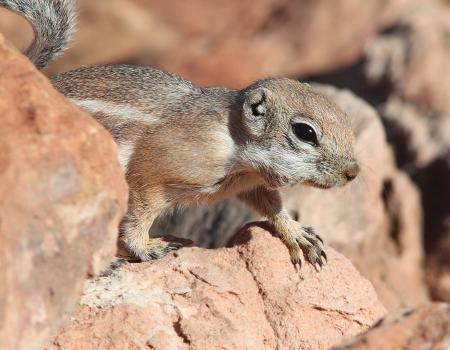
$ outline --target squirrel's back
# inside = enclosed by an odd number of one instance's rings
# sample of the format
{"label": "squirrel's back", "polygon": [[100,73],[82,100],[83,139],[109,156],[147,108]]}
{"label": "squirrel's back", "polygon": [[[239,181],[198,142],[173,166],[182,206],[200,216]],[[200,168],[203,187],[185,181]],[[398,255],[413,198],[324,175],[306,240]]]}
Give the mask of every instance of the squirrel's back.
{"label": "squirrel's back", "polygon": [[40,69],[45,67],[65,49],[73,34],[76,20],[76,12],[73,0],[53,0],[49,1],[35,0],[0,0],[0,6],[8,9],[19,14],[28,20],[32,26],[35,34],[34,40],[25,53],[30,60]]}
{"label": "squirrel's back", "polygon": [[101,65],[89,67],[83,67],[56,75],[51,79],[54,86],[67,97],[73,99],[91,99],[108,100],[112,102],[118,102],[125,103],[129,100],[135,104],[148,103],[157,103],[156,99],[159,97],[164,98],[169,102],[174,100],[178,100],[184,96],[194,93],[199,93],[200,89],[194,86],[191,82],[171,73],[147,67],[127,65],[122,64],[120,65]]}

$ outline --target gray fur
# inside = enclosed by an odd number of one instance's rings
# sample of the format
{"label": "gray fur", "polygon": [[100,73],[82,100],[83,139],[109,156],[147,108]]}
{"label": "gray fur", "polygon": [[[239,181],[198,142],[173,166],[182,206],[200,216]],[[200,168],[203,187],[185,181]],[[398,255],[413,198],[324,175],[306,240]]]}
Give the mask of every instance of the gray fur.
{"label": "gray fur", "polygon": [[35,39],[25,53],[28,58],[40,69],[44,68],[65,49],[73,34],[76,20],[76,15],[73,0],[0,0],[0,6],[8,9],[19,14],[28,20],[32,25],[35,35]]}

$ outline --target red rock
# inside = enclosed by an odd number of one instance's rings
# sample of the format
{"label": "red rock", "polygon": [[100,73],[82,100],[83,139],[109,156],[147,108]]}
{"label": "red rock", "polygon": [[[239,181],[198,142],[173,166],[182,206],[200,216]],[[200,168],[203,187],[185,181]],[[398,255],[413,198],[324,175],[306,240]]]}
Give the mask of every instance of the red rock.
{"label": "red rock", "polygon": [[9,46],[0,35],[0,112],[2,123],[0,130],[0,331],[1,349],[41,349],[49,338],[57,331],[77,303],[86,273],[96,273],[114,255],[118,223],[126,207],[127,187],[118,164],[115,145],[107,132],[92,119],[78,110],[62,96],[53,89],[49,81],[40,73],[21,55]]}
{"label": "red rock", "polygon": [[390,131],[390,140],[396,146],[398,163],[405,168],[421,190],[422,200],[424,211],[424,240],[426,256],[426,280],[433,300],[450,302],[450,189],[447,182],[450,177],[450,118],[446,115],[437,117],[428,112],[422,111],[414,104],[392,96],[383,108],[383,115]]}
{"label": "red rock", "polygon": [[[364,56],[358,64],[317,78],[324,82],[351,89],[371,103],[377,106],[384,123],[388,141],[393,147],[397,164],[413,181],[420,191],[424,217],[423,242],[425,250],[426,270],[426,278],[433,300],[450,301],[450,246],[448,242],[450,215],[450,193],[448,182],[450,175],[450,47],[447,42],[450,35],[450,8],[441,1],[437,0],[423,1],[409,1],[400,13],[399,18],[369,43]],[[410,227],[417,225],[409,222]],[[386,302],[381,293],[380,298]]]}
{"label": "red rock", "polygon": [[[367,40],[389,19],[393,17],[404,2],[395,0],[383,1],[354,1],[350,0],[322,1],[295,1],[263,0],[253,1],[250,7],[248,3],[237,0],[214,2],[173,0],[169,1],[147,0],[133,0],[137,3],[145,5],[156,17],[161,18],[174,33],[174,46],[157,59],[157,63],[164,69],[178,73],[200,84],[212,85],[243,86],[259,78],[270,75],[296,75],[333,69],[356,59],[361,53]],[[139,62],[146,63],[145,57],[141,57]]]}
{"label": "red rock", "polygon": [[[50,75],[85,65],[128,62],[156,66],[179,74],[200,84],[212,85],[241,86],[267,75],[291,75],[310,74],[324,70],[331,70],[355,60],[360,56],[368,39],[403,7],[404,0],[365,0],[306,1],[253,0],[251,5],[240,0],[214,1],[192,0],[188,2],[181,0],[111,0],[105,1],[77,0],[80,11],[78,31],[70,49],[47,70]],[[0,27],[20,42],[29,42],[29,35],[25,39],[20,37],[21,31],[13,31],[17,25],[12,21],[3,20],[2,16]]]}
{"label": "red rock", "polygon": [[288,251],[280,241],[258,226],[250,226],[239,233],[235,238],[233,247],[216,249],[185,248],[162,259],[147,263],[124,265],[110,275],[87,281],[81,303],[71,322],[54,340],[49,349],[219,349],[272,349],[276,348],[315,349],[325,349],[367,329],[385,313],[370,283],[361,276],[347,259],[329,247],[329,263],[319,272],[305,263],[299,272],[291,265]]}
{"label": "red rock", "polygon": [[289,191],[287,201],[289,208],[299,213],[303,221],[315,227],[322,235],[326,242],[350,258],[361,273],[373,283],[382,302],[388,310],[417,305],[428,300],[428,294],[424,283],[422,233],[422,210],[419,192],[405,173],[397,169],[393,157],[392,149],[387,143],[383,126],[375,110],[349,92],[330,87],[316,86],[318,90],[328,96],[344,109],[351,118],[356,137],[356,153],[361,165],[361,172],[356,180],[347,186],[326,191],[303,187],[299,187]]}
{"label": "red rock", "polygon": [[440,113],[450,113],[450,67],[448,38],[450,34],[450,8],[439,1],[415,1],[401,11],[398,18],[387,32],[380,35],[367,46],[366,53],[366,75],[370,83],[374,84],[382,80],[387,80],[391,84],[395,94],[407,100],[413,101],[422,108]]}
{"label": "red rock", "polygon": [[391,315],[381,321],[368,331],[355,339],[344,345],[332,348],[334,350],[377,350],[381,349],[390,350],[404,349],[413,350],[425,349],[442,350],[447,350],[450,346],[450,304],[440,303],[433,303],[424,305],[413,310],[405,311],[399,314]]}
{"label": "red rock", "polygon": [[421,192],[424,211],[424,240],[426,256],[426,278],[433,300],[450,301],[450,245],[448,239],[450,228],[450,193],[448,182],[450,175],[450,49],[448,43],[450,35],[450,8],[441,1],[416,1],[405,8],[390,30],[379,35],[367,48],[365,60],[365,75],[369,84],[387,84],[391,87],[388,96],[380,108],[380,112],[385,122],[389,140],[394,145],[399,166],[405,170],[417,185]]}
{"label": "red rock", "polygon": [[[75,0],[79,12],[77,29],[68,49],[44,71],[49,76],[85,65],[90,65],[110,63],[121,63],[132,60],[137,56],[145,56],[148,60],[164,51],[168,45],[172,45],[171,32],[164,24],[150,12],[135,4],[130,0],[103,0],[99,1],[83,0]],[[33,35],[30,26],[20,17],[4,9],[0,9],[0,30],[10,41],[23,50],[31,43]]]}

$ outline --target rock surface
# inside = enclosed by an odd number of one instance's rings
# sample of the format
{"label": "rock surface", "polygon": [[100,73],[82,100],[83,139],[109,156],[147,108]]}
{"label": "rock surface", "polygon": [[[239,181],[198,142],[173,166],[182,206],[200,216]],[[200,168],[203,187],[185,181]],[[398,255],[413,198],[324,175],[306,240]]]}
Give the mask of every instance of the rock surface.
{"label": "rock surface", "polygon": [[376,350],[380,349],[389,350],[405,349],[412,350],[426,349],[441,350],[446,350],[450,348],[450,304],[442,303],[434,303],[421,306],[416,309],[404,312],[399,315],[391,315],[384,319],[368,331],[347,344],[333,348],[333,350]]}
{"label": "rock surface", "polygon": [[388,28],[367,45],[365,54],[359,63],[332,73],[309,78],[337,86],[351,89],[377,107],[385,125],[388,141],[393,147],[397,164],[413,180],[420,190],[424,212],[424,242],[426,258],[426,274],[431,296],[434,300],[450,301],[450,247],[448,240],[450,229],[450,193],[448,182],[450,175],[450,54],[449,38],[450,34],[450,2],[441,0],[419,1],[414,0],[408,3],[399,14],[399,18]]}
{"label": "rock surface", "polygon": [[[403,0],[390,0],[384,1],[370,0],[362,1],[354,0],[314,1],[263,0],[253,1],[251,6],[240,0],[215,2],[206,2],[202,0],[193,0],[187,3],[183,0],[160,1],[156,0],[134,0],[145,5],[149,10],[164,21],[173,32],[175,37],[173,48],[157,59],[158,65],[170,71],[174,71],[200,84],[210,85],[243,86],[255,80],[268,75],[295,75],[332,69],[356,59],[361,53],[367,40],[371,36],[390,19],[403,4]],[[137,61],[144,63],[149,62],[143,57]]]}
{"label": "rock surface", "polygon": [[385,310],[378,300],[371,284],[361,276],[348,260],[328,247],[329,262],[319,273],[311,266],[304,263],[299,272],[291,264],[287,250],[280,240],[259,226],[248,226],[234,238],[232,247],[216,249],[185,248],[154,262],[124,265],[108,276],[87,281],[81,303],[71,322],[54,340],[49,349],[231,349],[272,349],[276,348],[309,349],[325,349],[367,329],[383,315]]}
{"label": "rock surface", "polygon": [[450,31],[450,7],[439,1],[414,1],[399,14],[399,18],[383,33],[376,37],[366,48],[365,74],[370,84],[376,84],[383,80],[389,81],[394,94],[409,101],[414,101],[420,108],[441,113],[450,113],[450,59],[450,47],[449,43]]}
{"label": "rock surface", "polygon": [[391,148],[387,143],[384,129],[380,119],[375,110],[362,100],[355,97],[351,92],[330,87],[317,86],[318,90],[328,96],[344,109],[351,118],[356,137],[356,152],[362,168],[359,178],[346,187],[325,191],[299,187],[297,191],[289,193],[292,203],[288,205],[291,210],[295,208],[305,221],[318,229],[329,244],[351,259],[360,272],[373,283],[382,302],[389,310],[420,304],[428,299],[423,273],[422,220],[422,211],[419,192],[405,173],[397,169]]}
{"label": "rock surface", "polygon": [[[450,68],[448,39],[450,35],[450,8],[430,3],[413,9],[403,15],[402,19],[391,34],[382,36],[373,43],[368,53],[368,66],[384,66],[385,70],[382,76],[392,82],[392,90],[386,102],[379,109],[387,127],[389,140],[395,147],[397,160],[400,166],[405,169],[421,190],[425,217],[425,235],[424,239],[426,252],[427,280],[433,300],[450,301],[450,247],[448,239],[450,231],[450,190],[447,182],[450,177],[450,79]],[[399,47],[403,48],[403,58],[398,57]],[[384,47],[385,53],[383,57],[380,53],[380,47]]]}
{"label": "rock surface", "polygon": [[[149,0],[77,0],[80,11],[79,29],[69,51],[49,68],[48,73],[52,74],[84,65],[108,63],[137,63],[155,66],[180,74],[200,84],[240,86],[267,75],[296,75],[332,69],[355,60],[361,54],[366,41],[396,13],[398,8],[403,6],[404,0],[348,0],[322,1],[253,0],[251,6],[239,0],[212,2],[197,0],[186,1],[182,0],[159,1]],[[8,32],[23,47],[29,40],[29,29],[24,39],[19,35],[26,32],[14,30],[17,20],[11,19],[3,13],[0,22],[0,30]]]}
{"label": "rock surface", "polygon": [[400,166],[406,170],[422,192],[422,203],[424,210],[424,226],[425,230],[424,241],[426,252],[426,275],[431,297],[435,300],[450,301],[450,189],[449,185],[450,173],[450,114],[445,114],[438,116],[422,111],[413,103],[404,101],[392,96],[382,109],[383,117],[388,128],[389,140],[396,146],[396,157]]}
{"label": "rock surface", "polygon": [[78,110],[52,88],[48,80],[0,36],[0,114],[2,122],[0,133],[0,335],[1,349],[42,349],[49,337],[56,332],[78,301],[86,274],[96,274],[114,254],[118,223],[126,207],[127,187],[118,164],[115,145],[107,132],[88,116]]}
{"label": "rock surface", "polygon": [[[426,254],[427,280],[433,299],[450,301],[450,247],[448,240],[450,229],[450,192],[448,184],[450,173],[450,49],[449,41],[450,33],[450,7],[442,1],[414,1],[400,13],[399,18],[388,31],[381,34],[368,45],[362,68],[366,86],[371,86],[371,92],[384,90],[385,97],[380,102],[379,110],[387,129],[388,140],[394,146],[397,162],[408,174],[418,186],[422,194],[422,203],[424,210],[424,239]],[[363,94],[369,101],[373,96]]]}

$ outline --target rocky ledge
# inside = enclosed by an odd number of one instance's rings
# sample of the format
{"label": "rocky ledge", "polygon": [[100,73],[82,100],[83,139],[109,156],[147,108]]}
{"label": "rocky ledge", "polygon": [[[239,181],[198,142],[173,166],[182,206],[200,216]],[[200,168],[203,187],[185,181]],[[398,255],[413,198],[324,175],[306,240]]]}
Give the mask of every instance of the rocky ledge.
{"label": "rocky ledge", "polygon": [[288,251],[278,238],[274,237],[260,223],[243,228],[233,239],[229,247],[216,249],[184,248],[158,261],[136,264],[125,264],[107,276],[88,280],[80,304],[71,321],[55,339],[49,349],[262,349],[286,348],[307,349],[325,349],[366,330],[384,315],[385,310],[379,301],[370,282],[364,279],[347,258],[328,247],[328,264],[319,272],[305,262],[299,271],[290,262]]}

